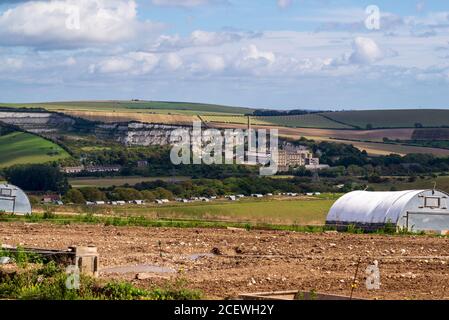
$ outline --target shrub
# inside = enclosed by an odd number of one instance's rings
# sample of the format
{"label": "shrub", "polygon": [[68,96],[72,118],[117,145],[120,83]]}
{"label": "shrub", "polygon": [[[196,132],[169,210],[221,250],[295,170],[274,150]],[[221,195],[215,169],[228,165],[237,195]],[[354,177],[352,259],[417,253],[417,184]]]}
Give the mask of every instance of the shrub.
{"label": "shrub", "polygon": [[54,209],[48,207],[46,208],[45,209],[43,215],[43,219],[53,219],[57,216],[56,215],[54,211]]}

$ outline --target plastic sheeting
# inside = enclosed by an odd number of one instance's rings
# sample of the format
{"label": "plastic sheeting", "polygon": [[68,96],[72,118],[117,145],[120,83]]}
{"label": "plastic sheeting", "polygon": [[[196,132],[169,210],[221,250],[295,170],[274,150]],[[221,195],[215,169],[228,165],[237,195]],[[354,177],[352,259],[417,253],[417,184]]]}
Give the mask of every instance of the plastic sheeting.
{"label": "plastic sheeting", "polygon": [[3,211],[7,213],[12,213],[22,215],[27,215],[32,213],[31,205],[29,199],[25,193],[19,188],[15,186],[7,184],[0,184],[0,211]]}
{"label": "plastic sheeting", "polygon": [[[336,224],[340,223],[345,224],[349,223],[383,225],[389,223],[408,227],[408,217],[410,213],[417,213],[423,215],[433,215],[437,213],[445,216],[449,216],[448,203],[448,195],[442,192],[433,190],[409,190],[411,191],[387,192],[377,192],[357,191],[349,193],[341,197],[333,206],[330,210],[327,219],[327,223]],[[425,200],[426,198],[438,199],[439,206],[435,208],[425,207]],[[440,229],[446,227],[443,225]]]}

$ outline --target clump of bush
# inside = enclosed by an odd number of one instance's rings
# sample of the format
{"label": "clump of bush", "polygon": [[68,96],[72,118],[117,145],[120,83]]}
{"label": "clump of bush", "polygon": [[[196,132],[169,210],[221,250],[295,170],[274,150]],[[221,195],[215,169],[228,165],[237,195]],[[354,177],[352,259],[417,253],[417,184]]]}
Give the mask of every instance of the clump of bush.
{"label": "clump of bush", "polygon": [[[24,264],[17,264],[18,268],[14,271],[6,271],[0,266],[0,299],[44,300],[196,300],[201,298],[201,292],[190,290],[185,288],[185,282],[181,281],[177,281],[162,288],[155,288],[150,290],[142,289],[136,287],[130,283],[124,282],[112,282],[104,283],[97,279],[84,275],[80,275],[80,284],[79,289],[71,289],[66,285],[68,277],[63,267],[52,261],[46,264],[38,263],[32,266]],[[18,263],[19,259],[28,262],[32,259],[22,252],[14,260]]]}

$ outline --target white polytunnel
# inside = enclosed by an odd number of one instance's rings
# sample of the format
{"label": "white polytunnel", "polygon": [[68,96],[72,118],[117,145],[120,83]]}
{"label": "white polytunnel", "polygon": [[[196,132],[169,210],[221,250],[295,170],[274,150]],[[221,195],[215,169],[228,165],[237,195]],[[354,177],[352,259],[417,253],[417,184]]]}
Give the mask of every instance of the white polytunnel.
{"label": "white polytunnel", "polygon": [[31,214],[32,210],[30,202],[28,196],[19,188],[15,186],[8,184],[0,184],[0,212],[11,213],[21,215],[27,215]]}
{"label": "white polytunnel", "polygon": [[449,195],[445,192],[434,190],[407,190],[409,191],[387,192],[379,192],[357,191],[351,192],[338,199],[329,211],[326,221],[326,225],[340,226],[344,226],[354,225],[369,230],[375,230],[386,226],[387,224],[394,225],[399,229],[415,232],[426,231],[442,231],[449,230]]}

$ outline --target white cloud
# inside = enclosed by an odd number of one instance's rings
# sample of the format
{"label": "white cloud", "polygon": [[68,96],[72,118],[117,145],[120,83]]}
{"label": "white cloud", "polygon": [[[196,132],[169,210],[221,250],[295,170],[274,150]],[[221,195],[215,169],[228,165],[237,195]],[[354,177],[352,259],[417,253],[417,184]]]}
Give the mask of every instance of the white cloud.
{"label": "white cloud", "polygon": [[269,64],[271,64],[275,62],[276,58],[275,54],[273,52],[267,51],[261,51],[253,44],[246,48],[244,48],[245,55],[243,59],[246,60],[264,60]]}
{"label": "white cloud", "polygon": [[178,54],[174,53],[168,53],[163,59],[163,66],[168,69],[172,71],[175,71],[179,69],[183,66],[183,61],[182,59]]}
{"label": "white cloud", "polygon": [[158,6],[162,6],[183,7],[195,7],[210,4],[224,3],[227,1],[221,0],[170,0],[151,0],[151,4]]}
{"label": "white cloud", "polygon": [[161,28],[161,26],[147,21],[140,22],[137,17],[137,6],[134,0],[57,0],[53,1],[33,1],[24,3],[0,13],[0,45],[10,45],[36,47],[45,49],[60,48],[76,48],[80,47],[116,43],[133,39],[141,32],[150,32]]}
{"label": "white cloud", "polygon": [[371,64],[381,60],[386,56],[384,54],[375,41],[369,38],[362,37],[358,37],[354,40],[353,47],[353,52],[349,58],[349,62],[357,64]]}
{"label": "white cloud", "polygon": [[89,73],[115,74],[143,75],[144,75],[152,72],[159,62],[159,57],[151,53],[141,52],[131,52],[123,56],[117,56],[106,58],[95,64],[91,64],[89,67]]}
{"label": "white cloud", "polygon": [[5,57],[5,58],[0,57],[0,71],[15,71],[20,70],[23,66],[23,60],[18,58],[9,57]]}
{"label": "white cloud", "polygon": [[196,30],[186,37],[181,37],[178,35],[161,35],[151,49],[158,51],[177,50],[193,47],[202,47],[219,46],[228,43],[236,43],[242,40],[256,38],[261,36],[261,33],[247,32],[233,32],[229,31],[213,32],[201,30]]}
{"label": "white cloud", "polygon": [[198,61],[193,64],[193,71],[198,72],[222,72],[225,68],[226,67],[226,63],[223,57],[217,54],[203,54],[199,56]]}
{"label": "white cloud", "polygon": [[278,7],[284,9],[289,7],[293,4],[293,0],[277,0],[277,3]]}

